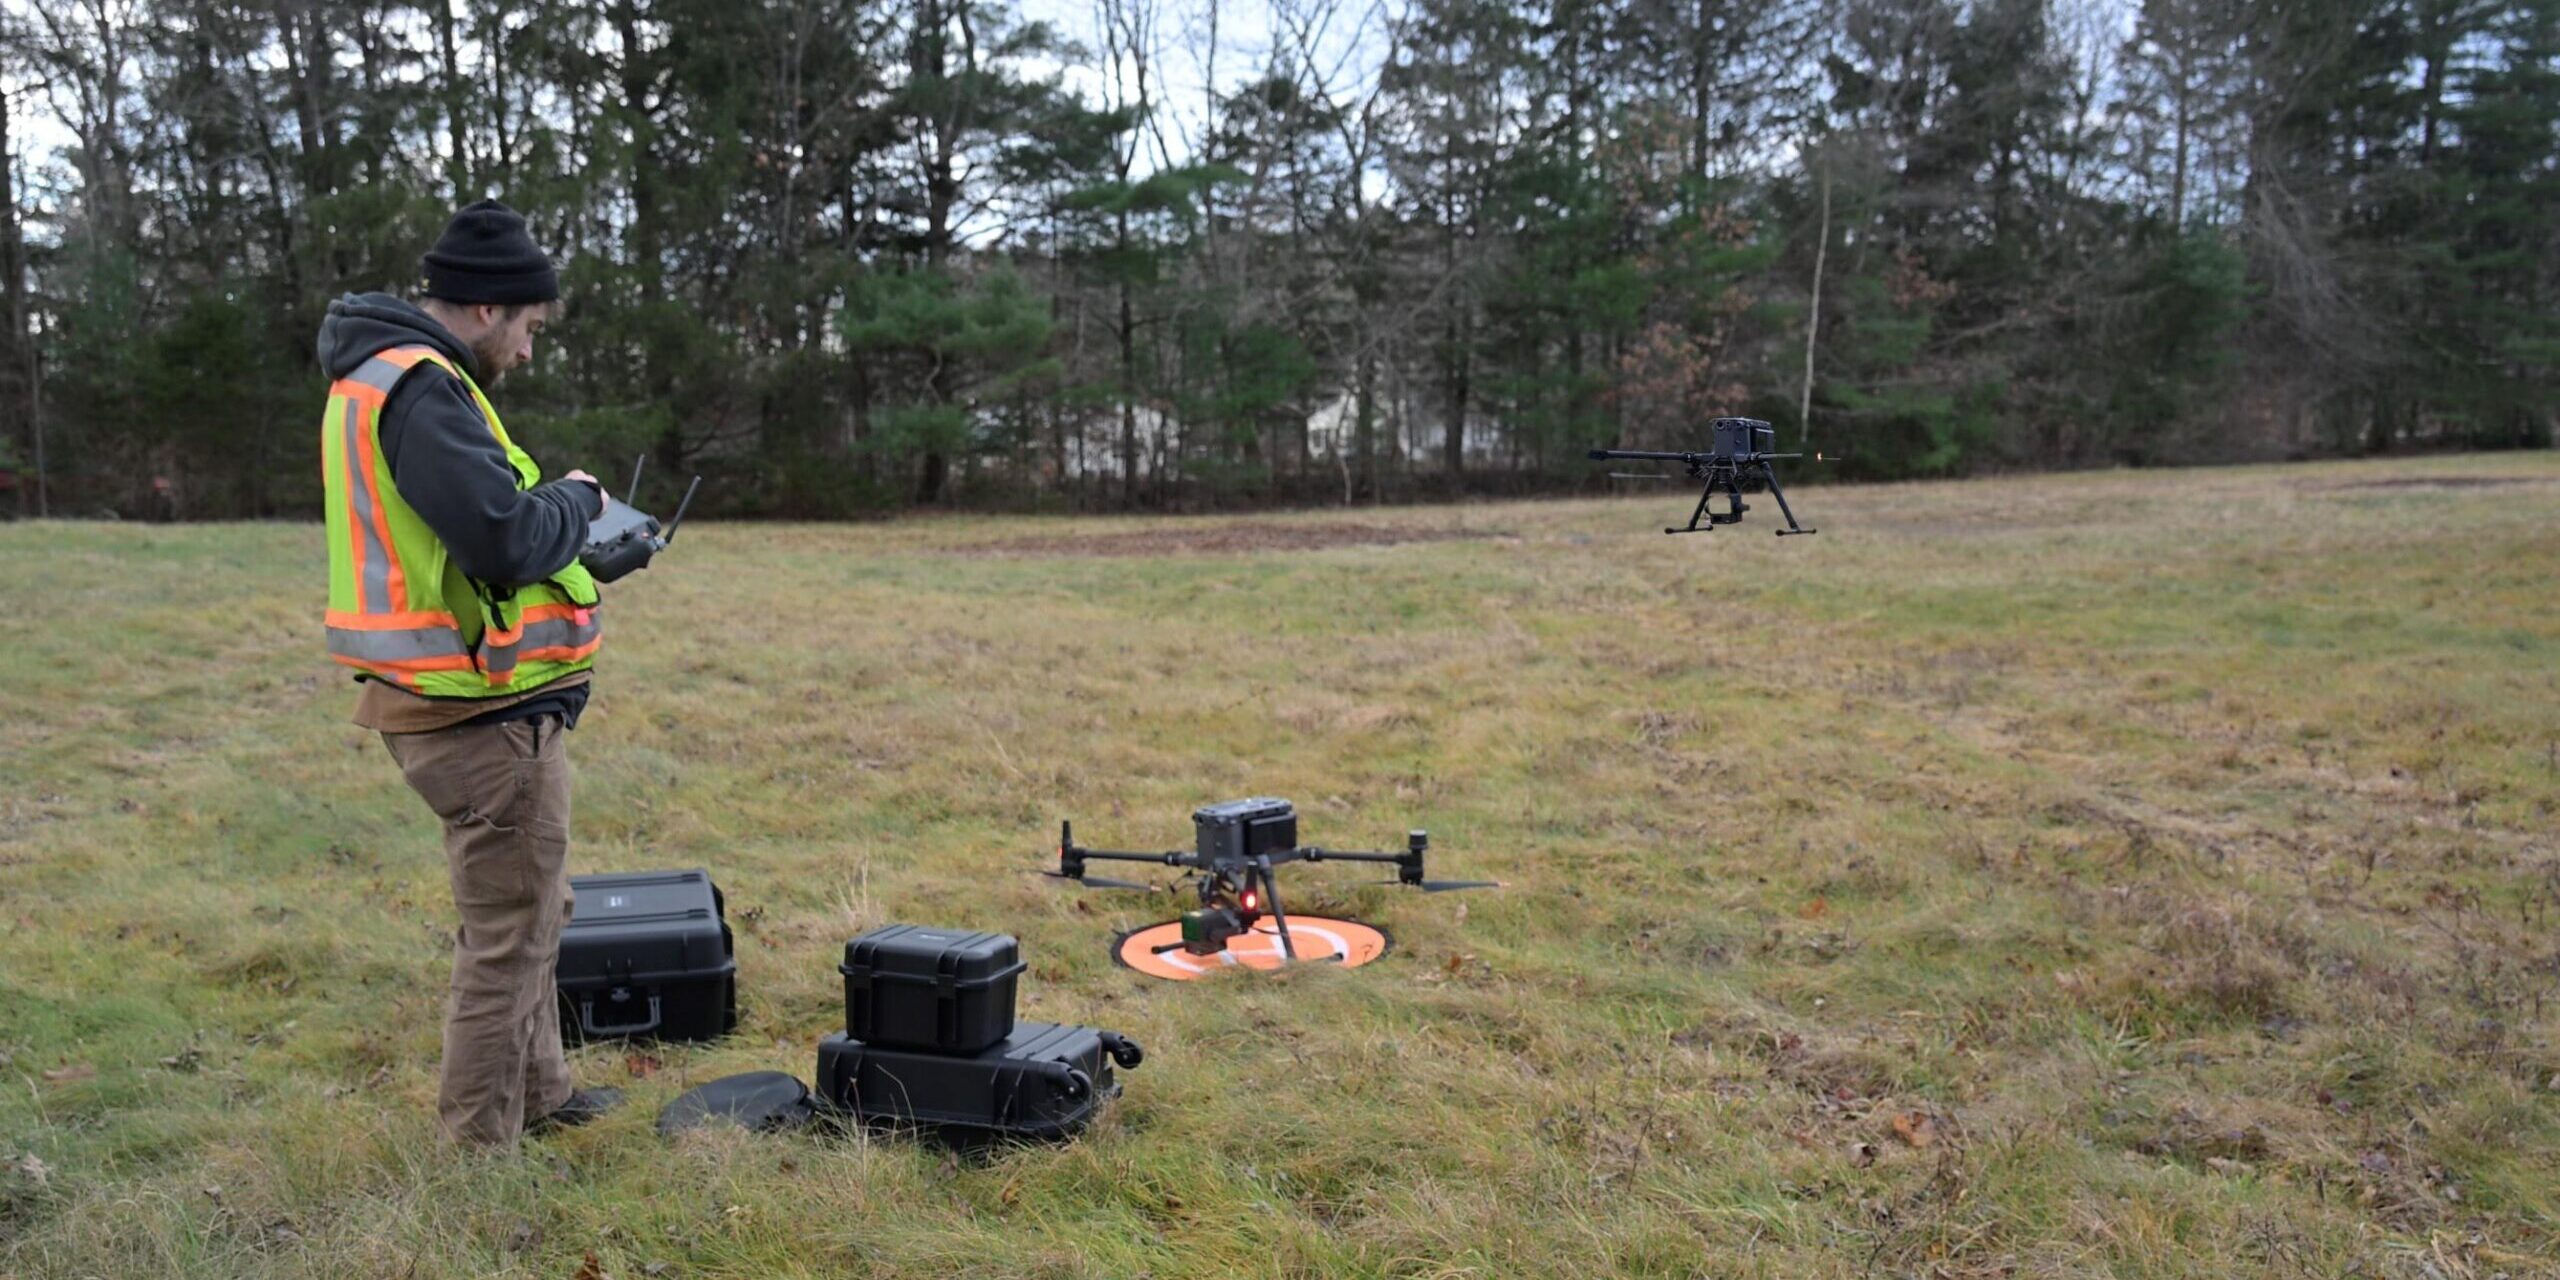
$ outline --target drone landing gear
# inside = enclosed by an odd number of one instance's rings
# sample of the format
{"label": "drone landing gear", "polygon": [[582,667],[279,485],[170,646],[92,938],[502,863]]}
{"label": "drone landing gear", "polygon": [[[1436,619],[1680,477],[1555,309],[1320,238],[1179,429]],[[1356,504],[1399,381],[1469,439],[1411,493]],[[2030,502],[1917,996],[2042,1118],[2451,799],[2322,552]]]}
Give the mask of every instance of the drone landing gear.
{"label": "drone landing gear", "polygon": [[[1794,516],[1769,462],[1761,460],[1742,463],[1711,462],[1705,466],[1705,488],[1687,524],[1681,527],[1665,527],[1664,533],[1711,532],[1715,526],[1739,523],[1749,508],[1743,499],[1742,481],[1747,475],[1765,484],[1780,507],[1789,527],[1775,531],[1777,536],[1817,533],[1817,529],[1802,527]],[[1728,495],[1729,505],[1725,512],[1711,510],[1710,502],[1720,489]]]}

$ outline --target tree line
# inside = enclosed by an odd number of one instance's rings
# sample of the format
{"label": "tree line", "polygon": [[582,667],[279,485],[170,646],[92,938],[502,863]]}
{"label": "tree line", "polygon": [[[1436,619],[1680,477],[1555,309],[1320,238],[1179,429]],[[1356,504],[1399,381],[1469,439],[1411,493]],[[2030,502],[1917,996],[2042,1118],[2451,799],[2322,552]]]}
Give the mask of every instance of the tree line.
{"label": "tree line", "polygon": [[413,287],[418,255],[460,203],[494,194],[525,212],[562,267],[566,305],[536,357],[497,393],[512,430],[557,466],[711,473],[704,506],[743,516],[835,517],[923,504],[1174,509],[1576,489],[1604,483],[1587,447],[1699,448],[1712,415],[1761,416],[1824,460],[1813,475],[1864,478],[2550,443],[2560,342],[2560,0],[1252,0],[1097,0],[1048,21],[1000,0],[0,0],[0,487],[0,512],[300,516],[317,509],[315,328],[337,295]]}

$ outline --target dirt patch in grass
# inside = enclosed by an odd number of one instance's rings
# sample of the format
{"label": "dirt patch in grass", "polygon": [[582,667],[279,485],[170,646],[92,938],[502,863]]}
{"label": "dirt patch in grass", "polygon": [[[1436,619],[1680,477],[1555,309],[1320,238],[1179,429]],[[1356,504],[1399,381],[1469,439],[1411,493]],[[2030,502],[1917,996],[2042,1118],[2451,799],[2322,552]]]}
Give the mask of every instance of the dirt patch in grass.
{"label": "dirt patch in grass", "polygon": [[1152,557],[1189,554],[1240,554],[1273,551],[1303,551],[1355,546],[1384,546],[1509,536],[1496,531],[1424,527],[1403,528],[1369,524],[1309,523],[1212,525],[1017,539],[952,548],[951,554],[988,557]]}

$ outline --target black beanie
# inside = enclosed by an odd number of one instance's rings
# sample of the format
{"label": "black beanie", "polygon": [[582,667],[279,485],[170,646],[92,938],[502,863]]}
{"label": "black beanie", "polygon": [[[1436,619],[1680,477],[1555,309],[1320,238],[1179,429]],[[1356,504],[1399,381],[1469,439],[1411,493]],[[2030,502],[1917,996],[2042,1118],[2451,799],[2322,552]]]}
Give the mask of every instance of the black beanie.
{"label": "black beanie", "polygon": [[557,276],[549,259],[531,240],[524,217],[494,199],[483,199],[461,210],[421,261],[427,297],[462,304],[518,304],[548,302],[558,298]]}

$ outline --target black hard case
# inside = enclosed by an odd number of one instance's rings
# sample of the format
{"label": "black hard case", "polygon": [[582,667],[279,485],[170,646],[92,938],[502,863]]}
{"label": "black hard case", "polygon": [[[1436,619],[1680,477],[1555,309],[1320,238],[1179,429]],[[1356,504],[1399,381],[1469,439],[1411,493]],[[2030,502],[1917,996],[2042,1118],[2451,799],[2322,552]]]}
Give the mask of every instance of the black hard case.
{"label": "black hard case", "polygon": [[889,924],[848,941],[839,969],[845,980],[846,1030],[852,1039],[880,1047],[920,1050],[944,1054],[974,1054],[1004,1039],[1014,1026],[1018,976],[1024,968],[1016,939],[1009,935]]}
{"label": "black hard case", "polygon": [[1066,1136],[1081,1130],[1119,1089],[1114,1067],[1135,1067],[1143,1056],[1134,1041],[1089,1027],[1023,1021],[1002,1041],[974,1055],[954,1056],[868,1045],[843,1035],[829,1035],[819,1044],[816,1093],[820,1106],[869,1125],[930,1127],[974,1136],[997,1135],[1040,1139]]}
{"label": "black hard case", "polygon": [[704,870],[586,875],[570,878],[575,898],[573,916],[562,932],[556,979],[564,1040],[574,1043],[596,1039],[652,1037],[671,1041],[712,1040],[736,1028],[734,939],[724,917],[724,898]]}

